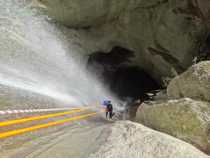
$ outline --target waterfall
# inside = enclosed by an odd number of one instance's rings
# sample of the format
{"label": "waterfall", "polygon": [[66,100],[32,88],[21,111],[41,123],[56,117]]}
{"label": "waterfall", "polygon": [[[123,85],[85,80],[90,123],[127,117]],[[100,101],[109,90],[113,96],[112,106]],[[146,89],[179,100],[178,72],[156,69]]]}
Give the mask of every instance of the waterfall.
{"label": "waterfall", "polygon": [[4,89],[8,88],[13,89],[21,95],[22,91],[30,95],[31,93],[44,96],[61,101],[67,104],[80,105],[93,103],[102,99],[111,97],[109,94],[98,81],[92,78],[85,70],[85,62],[77,63],[75,58],[82,58],[76,49],[72,50],[64,33],[44,15],[42,15],[35,9],[31,7],[31,0],[0,0],[0,77],[0,96],[8,92]]}

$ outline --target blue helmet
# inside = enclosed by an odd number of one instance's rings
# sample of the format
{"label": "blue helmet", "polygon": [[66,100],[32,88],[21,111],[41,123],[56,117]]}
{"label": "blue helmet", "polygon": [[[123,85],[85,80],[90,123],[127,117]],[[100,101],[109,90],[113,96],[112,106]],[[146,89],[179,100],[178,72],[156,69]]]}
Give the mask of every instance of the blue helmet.
{"label": "blue helmet", "polygon": [[104,100],[102,104],[102,105],[106,106],[112,102],[109,100]]}

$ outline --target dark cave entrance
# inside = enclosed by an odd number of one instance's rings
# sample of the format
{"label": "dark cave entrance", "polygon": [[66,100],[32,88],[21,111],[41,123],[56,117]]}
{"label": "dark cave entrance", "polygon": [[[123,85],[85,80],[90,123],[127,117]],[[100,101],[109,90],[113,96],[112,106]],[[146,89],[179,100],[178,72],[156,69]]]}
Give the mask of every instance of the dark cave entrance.
{"label": "dark cave entrance", "polygon": [[118,46],[111,48],[113,49],[109,52],[98,52],[92,53],[89,57],[87,65],[88,70],[95,74],[97,78],[99,78],[105,85],[109,87],[110,90],[123,100],[130,99],[133,101],[136,100],[141,99],[141,101],[143,101],[149,99],[147,93],[161,88],[159,84],[145,71],[139,67],[137,66],[132,66],[131,64],[131,60],[133,56],[134,58],[134,52],[130,50]]}

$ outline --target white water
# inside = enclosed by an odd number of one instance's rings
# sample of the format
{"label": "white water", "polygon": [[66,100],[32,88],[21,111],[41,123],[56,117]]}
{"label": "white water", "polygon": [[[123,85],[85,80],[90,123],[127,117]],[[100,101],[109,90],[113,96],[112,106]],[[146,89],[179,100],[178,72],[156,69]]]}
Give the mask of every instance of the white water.
{"label": "white water", "polygon": [[[64,34],[55,26],[51,23],[47,22],[46,17],[39,15],[38,17],[35,9],[34,11],[30,6],[30,0],[0,0],[0,84],[4,86],[13,87],[17,89],[28,91],[50,97],[64,102],[70,104],[90,104],[105,98],[111,98],[103,88],[100,83],[92,78],[85,72],[84,65],[75,64],[74,56],[78,53],[74,50],[69,49],[68,43]],[[0,89],[0,93],[3,93],[4,89]]]}

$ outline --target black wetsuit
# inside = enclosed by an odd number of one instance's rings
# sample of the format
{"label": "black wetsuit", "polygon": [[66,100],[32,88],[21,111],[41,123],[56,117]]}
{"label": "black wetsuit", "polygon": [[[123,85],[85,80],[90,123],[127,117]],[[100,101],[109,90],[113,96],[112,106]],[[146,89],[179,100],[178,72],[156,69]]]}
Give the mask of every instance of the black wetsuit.
{"label": "black wetsuit", "polygon": [[107,109],[106,118],[109,113],[109,118],[111,119],[113,115],[113,107],[111,103],[107,105]]}

